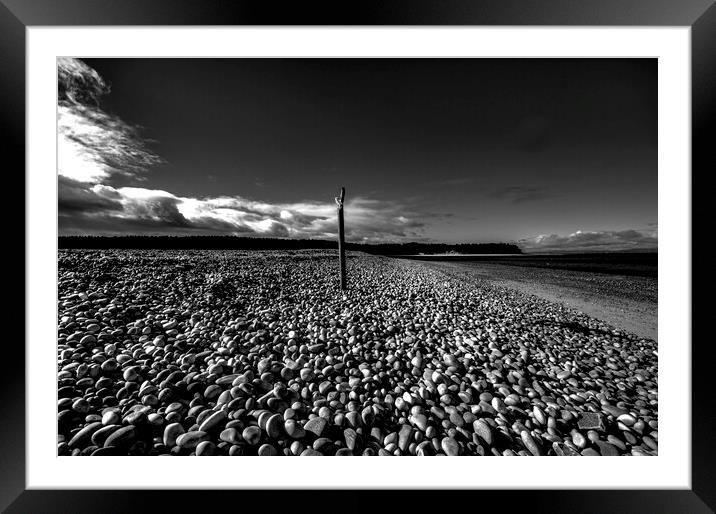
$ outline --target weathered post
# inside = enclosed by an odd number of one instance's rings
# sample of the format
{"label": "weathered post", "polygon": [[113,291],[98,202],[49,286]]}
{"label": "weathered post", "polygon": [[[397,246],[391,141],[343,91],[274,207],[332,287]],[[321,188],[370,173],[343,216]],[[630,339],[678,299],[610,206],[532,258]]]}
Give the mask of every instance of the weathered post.
{"label": "weathered post", "polygon": [[343,290],[347,289],[346,268],[345,250],[344,231],[344,225],[343,206],[345,194],[345,188],[341,187],[340,197],[334,197],[338,208],[338,243],[340,267],[340,281],[341,289]]}

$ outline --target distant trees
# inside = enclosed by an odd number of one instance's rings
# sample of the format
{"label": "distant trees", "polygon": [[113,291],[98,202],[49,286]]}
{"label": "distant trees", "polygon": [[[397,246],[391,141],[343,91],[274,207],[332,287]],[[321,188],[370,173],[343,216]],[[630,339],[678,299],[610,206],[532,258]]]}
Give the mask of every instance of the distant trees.
{"label": "distant trees", "polygon": [[[260,238],[225,236],[131,236],[59,236],[57,246],[61,249],[187,249],[263,250],[336,249],[336,241],[312,239],[292,239]],[[407,255],[424,253],[431,254],[453,252],[457,253],[512,254],[522,253],[517,245],[506,243],[465,243],[457,244],[408,242],[410,243],[382,243],[378,244],[346,243],[346,250],[359,251],[379,255]]]}

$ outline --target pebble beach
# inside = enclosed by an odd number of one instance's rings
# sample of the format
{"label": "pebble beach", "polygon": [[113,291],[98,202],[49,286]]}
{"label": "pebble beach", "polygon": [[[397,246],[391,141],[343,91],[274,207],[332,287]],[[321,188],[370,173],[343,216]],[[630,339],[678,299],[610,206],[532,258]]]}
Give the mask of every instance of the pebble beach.
{"label": "pebble beach", "polygon": [[658,454],[657,342],[618,329],[561,304],[477,278],[468,282],[422,262],[352,253],[348,255],[348,291],[339,289],[337,253],[330,251],[281,251],[61,250],[58,255],[57,415],[58,455],[289,456],[513,456],[649,456]]}

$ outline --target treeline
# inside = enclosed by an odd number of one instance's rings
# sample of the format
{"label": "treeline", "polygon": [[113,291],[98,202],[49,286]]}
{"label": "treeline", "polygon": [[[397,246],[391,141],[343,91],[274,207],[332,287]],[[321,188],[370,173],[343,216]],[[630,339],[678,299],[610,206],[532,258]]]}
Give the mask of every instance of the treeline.
{"label": "treeline", "polygon": [[[225,236],[59,236],[58,241],[58,249],[171,249],[266,250],[337,249],[337,242],[332,240],[260,238]],[[374,244],[346,243],[346,249],[380,255],[407,255],[425,253],[431,254],[453,252],[459,253],[510,254],[520,254],[521,250],[514,244],[500,243],[450,244],[434,243],[394,243]]]}

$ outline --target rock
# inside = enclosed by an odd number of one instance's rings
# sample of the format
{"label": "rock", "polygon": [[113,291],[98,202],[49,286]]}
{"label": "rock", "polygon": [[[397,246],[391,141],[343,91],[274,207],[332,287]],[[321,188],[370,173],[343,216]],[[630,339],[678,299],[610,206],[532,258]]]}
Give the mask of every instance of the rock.
{"label": "rock", "polygon": [[427,428],[427,419],[425,415],[421,414],[418,414],[414,416],[413,415],[412,420],[413,424],[420,430],[424,432]]}
{"label": "rock", "polygon": [[627,410],[611,405],[603,405],[602,410],[606,413],[613,416],[615,418],[617,418],[623,414],[627,414],[628,412]]}
{"label": "rock", "polygon": [[578,421],[578,427],[581,429],[590,430],[588,429],[600,430],[600,431],[604,430],[603,420],[601,414],[597,413],[589,412],[582,412],[580,418]]}
{"label": "rock", "polygon": [[270,444],[264,444],[259,448],[258,452],[258,456],[274,456],[278,455],[278,453],[274,446]]}
{"label": "rock", "polygon": [[309,420],[303,427],[304,430],[313,434],[317,437],[321,436],[327,424],[326,418],[316,417]]}
{"label": "rock", "polygon": [[209,432],[219,427],[227,418],[227,413],[220,410],[213,413],[206,418],[201,424],[198,431]]}
{"label": "rock", "polygon": [[596,441],[595,445],[596,444],[599,448],[599,453],[604,456],[618,456],[619,454],[617,447],[607,442],[601,441]]}
{"label": "rock", "polygon": [[527,449],[531,454],[535,456],[539,456],[544,455],[542,451],[535,441],[531,434],[527,430],[523,430],[520,434],[521,439]]}
{"label": "rock", "polygon": [[361,426],[362,422],[360,414],[357,412],[348,412],[345,417],[349,424],[352,428],[358,428]]}
{"label": "rock", "polygon": [[306,434],[304,428],[297,424],[296,420],[291,419],[284,421],[284,430],[288,436],[294,439],[299,439],[303,438]]}
{"label": "rock", "polygon": [[402,425],[399,432],[398,437],[398,448],[403,452],[407,451],[408,446],[412,440],[413,432],[413,427],[409,425]]}
{"label": "rock", "polygon": [[477,419],[473,424],[473,430],[479,437],[483,441],[489,446],[492,446],[493,442],[493,436],[491,427],[482,419]]}
{"label": "rock", "polygon": [[344,438],[346,445],[347,449],[352,450],[356,449],[356,442],[357,436],[356,431],[350,428],[344,429]]}
{"label": "rock", "polygon": [[179,423],[171,423],[166,426],[164,431],[163,438],[163,442],[166,446],[171,447],[175,446],[177,438],[181,435],[185,433],[183,426]]}
{"label": "rock", "polygon": [[459,446],[457,442],[454,438],[450,437],[446,437],[441,440],[441,447],[445,454],[449,456],[455,456],[459,455],[460,450]]}
{"label": "rock", "polygon": [[227,428],[220,433],[219,439],[232,445],[239,445],[245,440],[241,436],[239,432],[236,428]]}
{"label": "rock", "polygon": [[203,441],[198,443],[196,447],[196,451],[195,452],[197,456],[210,456],[216,454],[216,446],[213,442],[209,441]]}
{"label": "rock", "polygon": [[362,410],[361,414],[361,418],[363,423],[367,425],[371,425],[374,422],[375,418],[375,414],[372,408],[370,407],[366,407]]}
{"label": "rock", "polygon": [[283,417],[279,414],[274,414],[267,420],[266,425],[266,431],[270,439],[277,439],[281,434],[283,430],[283,424],[284,426]]}
{"label": "rock", "polygon": [[124,448],[129,446],[134,440],[136,436],[136,427],[132,425],[128,425],[115,431],[108,436],[103,446],[107,447]]}
{"label": "rock", "polygon": [[637,421],[637,419],[633,416],[627,413],[622,413],[624,414],[620,414],[617,418],[617,421],[621,422],[624,426],[630,427],[634,426]]}
{"label": "rock", "polygon": [[202,442],[209,440],[209,434],[206,432],[197,430],[193,430],[185,433],[178,436],[176,440],[176,445],[182,449],[186,450],[189,449],[194,449]]}
{"label": "rock", "polygon": [[316,451],[311,448],[307,448],[301,452],[299,456],[324,456],[320,452]]}
{"label": "rock", "polygon": [[260,427],[256,426],[249,426],[244,429],[242,433],[243,439],[249,444],[253,446],[258,445],[261,437],[261,431]]}
{"label": "rock", "polygon": [[[656,342],[614,329],[600,321],[542,299],[407,261],[349,253],[351,289],[336,295],[333,257],[323,251],[275,252],[64,250],[58,251],[57,384],[57,455],[252,455],[270,453],[289,455],[313,454],[338,455],[442,455],[453,452],[469,455],[534,455],[524,431],[543,455],[599,454],[648,455],[658,454],[658,363]],[[615,287],[608,276],[595,279],[594,287]],[[617,286],[635,287],[626,277]]]}
{"label": "rock", "polygon": [[101,422],[94,422],[87,425],[75,434],[73,438],[69,441],[68,445],[70,449],[78,448],[82,448],[88,445],[90,442],[92,434],[103,426]]}

